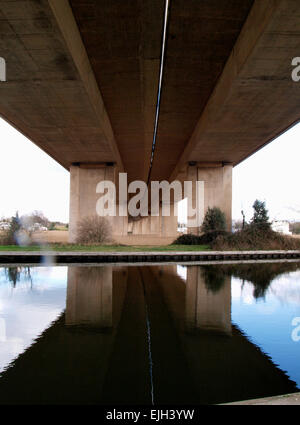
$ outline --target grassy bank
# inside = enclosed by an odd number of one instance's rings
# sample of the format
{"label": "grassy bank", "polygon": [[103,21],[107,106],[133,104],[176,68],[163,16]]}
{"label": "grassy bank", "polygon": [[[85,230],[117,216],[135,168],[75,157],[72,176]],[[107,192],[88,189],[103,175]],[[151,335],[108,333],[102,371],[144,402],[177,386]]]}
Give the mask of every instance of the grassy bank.
{"label": "grassy bank", "polygon": [[39,246],[28,246],[24,247],[16,246],[0,246],[0,252],[9,251],[14,251],[21,252],[23,251],[28,252],[44,250],[50,250],[60,252],[82,252],[80,251],[89,252],[150,252],[177,251],[205,251],[210,250],[209,245],[178,245],[156,246],[136,246],[114,245],[97,245],[93,246],[66,244],[67,245],[59,244],[52,244],[42,248]]}

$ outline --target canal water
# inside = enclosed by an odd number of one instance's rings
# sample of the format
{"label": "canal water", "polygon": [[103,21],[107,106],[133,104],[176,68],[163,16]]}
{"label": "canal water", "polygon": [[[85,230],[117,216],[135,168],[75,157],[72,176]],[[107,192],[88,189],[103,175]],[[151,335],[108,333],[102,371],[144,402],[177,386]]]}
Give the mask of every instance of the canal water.
{"label": "canal water", "polygon": [[95,266],[85,265],[27,267],[23,266],[0,267],[0,404],[41,404],[162,405],[196,405],[221,403],[296,392],[300,390],[300,262],[295,262],[256,263],[204,265]]}

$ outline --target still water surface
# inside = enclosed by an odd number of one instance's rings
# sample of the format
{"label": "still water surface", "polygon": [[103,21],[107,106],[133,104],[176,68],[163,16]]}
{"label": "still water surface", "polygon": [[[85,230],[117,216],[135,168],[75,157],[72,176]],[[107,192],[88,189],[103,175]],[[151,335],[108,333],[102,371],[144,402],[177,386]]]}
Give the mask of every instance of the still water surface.
{"label": "still water surface", "polygon": [[0,404],[38,403],[73,404],[156,404],[212,404],[294,392],[300,389],[300,263],[294,262],[184,266],[180,265],[134,266],[106,266],[0,267]]}

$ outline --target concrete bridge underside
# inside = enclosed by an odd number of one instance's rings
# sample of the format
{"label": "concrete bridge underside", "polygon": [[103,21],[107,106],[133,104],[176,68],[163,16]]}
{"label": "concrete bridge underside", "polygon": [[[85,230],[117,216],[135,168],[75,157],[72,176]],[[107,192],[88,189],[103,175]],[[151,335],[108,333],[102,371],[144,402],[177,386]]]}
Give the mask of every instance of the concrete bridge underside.
{"label": "concrete bridge underside", "polygon": [[[107,175],[113,180],[120,171],[128,173],[128,181],[148,179],[152,146],[158,86],[164,6],[164,0],[109,1],[105,0],[0,0],[0,54],[7,62],[7,81],[0,84],[0,115],[71,172],[71,211],[70,216],[71,240],[75,241],[77,219],[95,212],[95,182]],[[229,226],[231,219],[231,169],[293,125],[299,120],[299,85],[291,79],[291,60],[300,53],[300,4],[298,0],[242,0],[236,2],[225,0],[172,0],[170,6],[163,85],[156,147],[150,180],[201,179],[205,182],[205,208],[216,205],[224,209]],[[134,225],[135,233],[172,236],[176,234],[176,219],[154,218]],[[128,221],[117,217],[113,222],[115,235],[128,235]]]}

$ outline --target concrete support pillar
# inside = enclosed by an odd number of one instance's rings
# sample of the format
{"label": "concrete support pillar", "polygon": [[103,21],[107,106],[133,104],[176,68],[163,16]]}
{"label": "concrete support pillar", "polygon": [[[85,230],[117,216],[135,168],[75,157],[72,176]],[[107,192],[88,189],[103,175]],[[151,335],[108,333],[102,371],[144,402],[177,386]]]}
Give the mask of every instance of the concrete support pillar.
{"label": "concrete support pillar", "polygon": [[81,325],[100,328],[110,328],[112,324],[112,267],[78,267],[74,266],[68,268],[68,275],[67,296],[65,321],[66,325]]}
{"label": "concrete support pillar", "polygon": [[162,216],[162,208],[160,208],[159,216],[153,216],[143,217],[138,220],[130,222],[129,228],[133,235],[139,235],[163,237],[174,237],[174,240],[177,236],[178,217],[174,215],[175,209],[174,204],[170,204],[170,216]]}
{"label": "concrete support pillar", "polygon": [[[96,209],[97,202],[101,196],[96,190],[98,184],[102,181],[110,181],[114,183],[116,187],[116,202],[119,198],[118,193],[118,175],[116,167],[112,166],[102,166],[94,167],[91,165],[87,166],[73,165],[70,169],[70,209],[69,232],[69,242],[75,243],[77,238],[78,223],[82,218],[95,215],[97,214]],[[175,204],[171,202],[170,207],[170,215],[166,216],[162,216],[162,207],[160,207],[159,216],[155,217],[150,215],[128,223],[128,217],[119,217],[119,204],[116,205],[116,216],[112,217],[106,216],[111,225],[113,233],[113,238],[123,237],[129,234],[133,235],[159,237],[167,237],[176,239],[177,235],[178,218],[175,214]]]}
{"label": "concrete support pillar", "polygon": [[199,266],[192,266],[187,268],[186,299],[186,313],[185,315],[186,327],[189,331],[193,331],[197,330],[221,333],[230,335],[232,330],[231,323],[231,278],[226,276],[223,283],[218,288],[214,287],[210,287],[210,282],[204,280],[206,279],[203,268]]}
{"label": "concrete support pillar", "polygon": [[[101,195],[96,192],[96,188],[99,182],[106,180],[111,181],[117,185],[118,181],[117,170],[115,166],[106,166],[95,168],[76,166],[70,167],[70,209],[69,232],[69,242],[76,243],[78,223],[78,221],[84,217],[96,215],[96,204]],[[110,223],[113,231],[113,236],[120,236],[127,235],[127,225],[128,221],[127,217],[119,217],[118,214],[119,210],[117,205],[115,217],[106,217]],[[118,193],[116,198],[118,200]]]}
{"label": "concrete support pillar", "polygon": [[163,216],[162,213],[162,209],[160,209],[161,227],[161,236],[166,237],[174,237],[174,240],[177,236],[178,221],[178,217],[175,214],[175,204],[173,203],[174,204],[170,204],[170,216]]}
{"label": "concrete support pillar", "polygon": [[[227,165],[215,167],[200,167],[196,166],[189,166],[187,173],[187,180],[193,182],[192,203],[192,207],[196,209],[196,181],[203,182],[203,187],[204,199],[198,199],[197,214],[201,215],[200,225],[208,208],[219,207],[224,212],[226,219],[227,230],[231,232],[232,224],[232,165]],[[195,227],[188,226],[188,233],[199,234],[200,230],[199,226]],[[195,219],[188,207],[188,223]]]}

